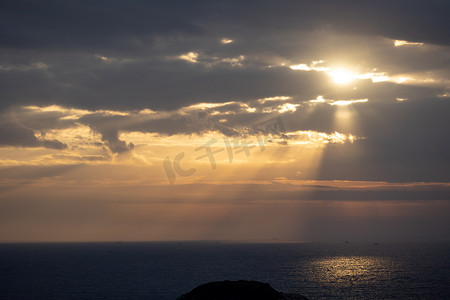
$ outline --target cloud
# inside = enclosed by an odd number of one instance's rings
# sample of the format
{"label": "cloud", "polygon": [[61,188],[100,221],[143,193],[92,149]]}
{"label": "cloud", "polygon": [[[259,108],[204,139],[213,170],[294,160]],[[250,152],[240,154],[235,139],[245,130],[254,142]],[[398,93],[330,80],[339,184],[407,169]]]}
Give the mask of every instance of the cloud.
{"label": "cloud", "polygon": [[[153,134],[156,136],[201,135],[213,132],[230,137],[245,137],[251,133],[250,129],[257,123],[277,116],[281,117],[285,131],[276,136],[269,137],[271,141],[286,144],[291,146],[322,141],[331,142],[324,150],[318,175],[320,179],[382,180],[405,181],[448,181],[449,174],[445,167],[448,161],[448,153],[450,145],[440,138],[445,135],[448,123],[445,113],[448,109],[449,102],[437,97],[425,100],[412,99],[402,102],[393,99],[389,101],[377,101],[333,100],[321,98],[305,101],[297,101],[293,98],[282,96],[275,96],[252,100],[251,102],[203,103],[168,112],[160,111],[93,111],[69,109],[58,107],[41,108],[35,107],[17,110],[14,115],[21,121],[8,126],[15,134],[2,134],[3,145],[30,147],[44,146],[55,149],[67,148],[67,144],[58,141],[63,135],[57,132],[74,131],[65,133],[71,148],[81,146],[74,136],[81,134],[79,142],[88,140],[89,131],[80,131],[79,126],[89,126],[90,130],[100,134],[100,139],[89,142],[93,147],[101,148],[103,144],[113,153],[122,153],[130,151],[135,147],[135,143],[152,145],[153,138],[141,141],[130,139],[126,141],[119,137],[125,133]],[[289,111],[279,110],[287,103],[294,103],[296,109]],[[76,154],[104,156],[103,152]],[[42,132],[40,141],[34,135],[33,130]],[[50,135],[49,141],[43,138]]]}
{"label": "cloud", "polygon": [[[47,139],[43,136],[37,138],[33,129],[33,128],[22,122],[22,120],[16,118],[16,116],[7,114],[2,114],[2,120],[0,123],[0,145],[4,146],[33,147],[43,147],[51,149],[57,149],[61,150],[67,148],[67,145],[57,140],[53,139]],[[38,129],[42,129],[42,127]]]}
{"label": "cloud", "polygon": [[[4,23],[9,25],[10,30],[4,31],[5,40],[10,47],[44,48],[55,47],[60,49],[71,48],[93,49],[113,46],[123,50],[131,50],[141,45],[143,39],[148,35],[151,44],[151,35],[164,34],[199,34],[203,30],[187,19],[192,13],[191,5],[179,2],[180,10],[175,11],[171,10],[171,6],[161,1],[157,3],[145,3],[138,1],[133,1],[125,3],[112,3],[105,1],[101,1],[94,3],[86,3],[81,6],[75,3],[61,3],[57,1],[33,2],[24,0],[3,2],[1,7]],[[22,7],[27,7],[26,11]]]}
{"label": "cloud", "polygon": [[410,42],[402,40],[396,40],[394,41],[394,45],[395,47],[408,46],[423,46],[424,44],[425,43],[414,42]]}
{"label": "cloud", "polygon": [[94,113],[81,117],[79,121],[89,126],[95,131],[101,134],[101,138],[108,148],[114,153],[123,153],[133,149],[134,147],[133,143],[126,144],[124,141],[119,140],[119,129],[126,128],[128,121],[126,116],[105,114],[100,112],[101,113]]}
{"label": "cloud", "polygon": [[[327,67],[339,64],[359,66],[358,74],[385,74],[389,76],[418,79],[407,84],[431,84],[430,78],[442,88],[448,86],[448,36],[441,31],[449,21],[445,14],[447,4],[442,1],[414,1],[393,3],[389,1],[346,1],[339,3],[328,1],[320,4],[303,1],[263,1],[251,4],[234,1],[220,4],[216,2],[195,1],[189,4],[176,2],[180,10],[173,11],[172,6],[162,2],[112,4],[101,1],[85,5],[79,10],[74,4],[49,1],[44,3],[23,1],[13,2],[7,1],[2,4],[2,17],[4,42],[0,48],[0,86],[3,109],[14,104],[45,106],[53,104],[90,109],[176,109],[200,102],[244,101],[279,95],[311,97],[323,93],[323,89],[333,89],[333,83],[317,72],[290,72],[289,66],[303,66],[303,70],[313,69],[313,62],[324,61]],[[394,40],[419,41],[424,44],[418,52],[417,47],[394,47]],[[434,20],[426,23],[411,20],[412,15],[418,15],[418,20]],[[170,58],[188,57],[194,64]],[[233,43],[218,43],[223,39]]]}

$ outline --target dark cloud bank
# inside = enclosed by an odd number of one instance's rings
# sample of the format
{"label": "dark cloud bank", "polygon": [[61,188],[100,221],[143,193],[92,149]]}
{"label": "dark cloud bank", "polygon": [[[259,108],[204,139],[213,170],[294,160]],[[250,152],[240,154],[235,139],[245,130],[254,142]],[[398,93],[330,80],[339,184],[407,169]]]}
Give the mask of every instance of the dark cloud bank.
{"label": "dark cloud bank", "polygon": [[[67,146],[56,140],[37,139],[32,132],[74,126],[73,122],[62,123],[55,117],[53,123],[31,122],[28,116],[19,121],[10,117],[10,110],[23,105],[55,105],[93,110],[108,109],[131,111],[147,108],[159,111],[173,111],[195,103],[237,101],[252,103],[259,98],[284,95],[292,97],[291,103],[301,104],[322,94],[331,99],[369,99],[368,103],[351,105],[357,113],[353,127],[347,131],[365,138],[352,144],[327,146],[318,179],[388,180],[397,181],[449,181],[450,145],[448,138],[450,104],[448,95],[449,83],[449,1],[244,1],[35,1],[2,1],[0,5],[0,106],[2,110],[1,145],[63,149]],[[375,66],[393,74],[427,72],[439,75],[443,83],[429,86],[405,85],[390,82],[373,83],[369,80],[359,80],[356,90],[334,86],[326,74],[319,72],[300,72],[289,69],[289,64],[306,63],[323,58],[356,63],[368,70]],[[107,117],[93,114],[78,120],[101,134],[104,143],[114,152],[123,152],[133,148],[117,138],[120,131],[158,132],[163,134],[194,133],[209,129],[186,127],[186,119],[176,114],[164,119],[145,121],[119,117]],[[290,130],[346,131],[336,127],[332,119],[338,108],[323,104],[316,107],[312,114],[306,114],[301,107],[294,113],[287,113],[282,116]],[[396,49],[391,42],[383,42],[382,38],[405,40],[433,45],[425,50]],[[240,113],[226,119],[229,129],[246,126],[259,115]],[[199,53],[197,63],[176,58],[187,52]],[[239,56],[245,57],[239,64],[229,63]],[[222,38],[232,39],[234,43],[220,44]],[[409,99],[400,103],[396,98]]]}

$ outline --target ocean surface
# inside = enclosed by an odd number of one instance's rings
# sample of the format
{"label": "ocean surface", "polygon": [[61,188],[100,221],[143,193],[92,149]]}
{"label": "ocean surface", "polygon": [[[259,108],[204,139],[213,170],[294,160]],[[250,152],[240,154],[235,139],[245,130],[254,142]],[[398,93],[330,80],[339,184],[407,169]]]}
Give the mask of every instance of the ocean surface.
{"label": "ocean surface", "polygon": [[124,243],[68,243],[28,244],[0,244],[0,299],[142,299],[171,300],[206,282],[224,280],[255,280],[266,282],[279,291],[302,294],[310,299],[450,299],[450,243],[346,243],[324,244],[316,243],[294,244],[245,244],[206,242]]}

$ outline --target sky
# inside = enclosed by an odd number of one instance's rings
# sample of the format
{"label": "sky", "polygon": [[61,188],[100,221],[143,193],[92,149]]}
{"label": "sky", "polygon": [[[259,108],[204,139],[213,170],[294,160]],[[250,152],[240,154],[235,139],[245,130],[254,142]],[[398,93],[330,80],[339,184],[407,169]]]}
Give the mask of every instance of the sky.
{"label": "sky", "polygon": [[0,10],[0,242],[213,240],[222,241],[333,241],[450,240],[450,234],[450,54],[450,2],[446,0],[370,1],[363,0],[279,1],[111,1],[2,0]]}

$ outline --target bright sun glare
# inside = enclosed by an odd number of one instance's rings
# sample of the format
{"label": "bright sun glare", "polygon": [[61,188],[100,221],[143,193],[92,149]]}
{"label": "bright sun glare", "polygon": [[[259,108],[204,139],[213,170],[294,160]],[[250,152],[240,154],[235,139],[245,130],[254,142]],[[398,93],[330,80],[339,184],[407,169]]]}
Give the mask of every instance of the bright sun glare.
{"label": "bright sun glare", "polygon": [[349,83],[355,79],[355,75],[350,72],[344,69],[336,69],[332,71],[327,74],[332,77],[334,81],[338,84],[345,84]]}

